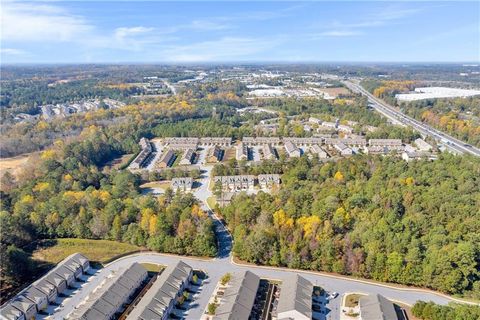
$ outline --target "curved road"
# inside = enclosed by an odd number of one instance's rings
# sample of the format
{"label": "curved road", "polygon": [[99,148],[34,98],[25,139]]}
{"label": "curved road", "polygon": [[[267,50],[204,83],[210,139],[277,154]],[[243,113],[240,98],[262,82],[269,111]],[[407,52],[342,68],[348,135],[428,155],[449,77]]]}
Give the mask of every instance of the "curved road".
{"label": "curved road", "polygon": [[321,286],[328,292],[339,292],[339,297],[330,301],[326,307],[328,311],[326,319],[340,319],[340,310],[341,296],[347,292],[357,292],[369,294],[379,293],[392,300],[411,305],[418,300],[433,301],[440,304],[445,304],[455,300],[454,298],[427,290],[412,288],[402,288],[389,285],[316,272],[269,267],[237,264],[233,260],[231,255],[232,239],[227,229],[208,207],[206,199],[213,194],[208,189],[209,178],[212,168],[211,166],[201,166],[203,174],[200,180],[201,186],[195,190],[195,195],[202,201],[202,208],[208,212],[215,224],[215,230],[219,240],[219,255],[214,259],[206,259],[147,252],[130,255],[116,260],[107,265],[85,283],[81,287],[74,295],[62,301],[62,307],[56,310],[53,319],[62,319],[76,307],[96,287],[113,271],[130,265],[135,262],[142,263],[151,263],[163,265],[173,264],[180,260],[184,261],[195,269],[205,271],[209,276],[202,286],[201,291],[195,299],[195,303],[188,312],[187,319],[200,319],[205,309],[218,281],[225,273],[246,270],[251,270],[262,278],[280,280],[284,279],[293,273],[297,273],[308,279],[315,285]]}

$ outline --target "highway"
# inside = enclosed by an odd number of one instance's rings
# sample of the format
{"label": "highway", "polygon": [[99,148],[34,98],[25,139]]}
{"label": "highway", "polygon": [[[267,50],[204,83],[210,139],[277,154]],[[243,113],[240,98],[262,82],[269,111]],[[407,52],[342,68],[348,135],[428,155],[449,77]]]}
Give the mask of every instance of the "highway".
{"label": "highway", "polygon": [[351,90],[356,93],[360,93],[368,97],[368,101],[370,106],[393,122],[412,127],[415,130],[421,133],[424,137],[428,136],[433,138],[444,145],[448,149],[453,152],[461,154],[468,153],[480,157],[480,149],[470,145],[443,132],[438,130],[423,123],[404,114],[392,106],[391,106],[377,98],[360,86],[360,84],[353,81],[343,81],[344,84]]}

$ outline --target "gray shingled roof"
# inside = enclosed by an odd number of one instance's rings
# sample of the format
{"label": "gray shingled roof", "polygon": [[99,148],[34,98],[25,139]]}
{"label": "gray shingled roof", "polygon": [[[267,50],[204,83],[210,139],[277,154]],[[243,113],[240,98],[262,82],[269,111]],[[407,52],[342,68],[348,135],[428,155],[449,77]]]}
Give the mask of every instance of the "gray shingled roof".
{"label": "gray shingled roof", "polygon": [[153,319],[150,317],[152,313],[146,310],[153,310],[156,314],[163,310],[162,306],[168,306],[177,295],[181,283],[186,281],[192,269],[189,265],[181,261],[177,263],[169,266],[160,274],[151,287],[128,316],[127,319]]}
{"label": "gray shingled roof", "polygon": [[372,295],[362,296],[359,301],[360,312],[362,319],[377,320],[398,320],[397,315],[395,311],[393,303],[381,295],[377,294]]}
{"label": "gray shingled roof", "polygon": [[0,311],[0,315],[1,315],[7,319],[12,320],[21,318],[23,315],[23,313],[19,310],[10,304],[6,304]]}
{"label": "gray shingled roof", "polygon": [[51,293],[56,292],[56,288],[55,285],[47,281],[46,279],[42,278],[40,280],[34,283],[33,282],[33,286],[48,295],[53,294]]}
{"label": "gray shingled roof", "polygon": [[136,284],[142,280],[143,280],[146,275],[146,269],[137,263],[135,263],[128,268],[121,269],[110,278],[105,281],[103,285],[91,293],[85,302],[77,307],[68,317],[72,319],[105,319],[110,315],[118,311],[118,308],[126,301],[136,288]]}
{"label": "gray shingled roof", "polygon": [[23,312],[26,313],[33,307],[35,310],[36,313],[36,308],[34,303],[25,297],[23,296],[17,296],[11,301],[11,305]]}
{"label": "gray shingled roof", "polygon": [[54,273],[49,273],[45,278],[47,281],[51,283],[57,287],[63,282],[66,280],[59,275],[53,272]]}
{"label": "gray shingled roof", "polygon": [[90,309],[79,318],[77,319],[88,320],[96,320],[105,319],[105,314],[104,314],[96,309],[92,309],[94,308]]}
{"label": "gray shingled roof", "polygon": [[30,300],[36,303],[37,304],[47,299],[47,295],[43,292],[36,288],[32,286],[21,293]]}
{"label": "gray shingled roof", "polygon": [[283,281],[280,287],[280,295],[277,308],[277,313],[287,312],[293,310],[295,310],[300,313],[310,318],[312,317],[312,312],[311,308],[312,302],[313,285],[309,281],[298,275],[293,275]]}
{"label": "gray shingled roof", "polygon": [[51,270],[56,274],[60,276],[66,280],[72,277],[74,277],[74,272],[62,264],[63,265],[58,265],[55,269]]}
{"label": "gray shingled roof", "polygon": [[163,316],[163,312],[159,313],[157,313],[153,311],[150,309],[144,309],[142,313],[135,319],[148,320],[157,320],[162,318]]}
{"label": "gray shingled roof", "polygon": [[84,255],[83,255],[79,253],[74,253],[74,254],[70,256],[70,260],[71,259],[77,262],[82,265],[86,264],[84,263],[89,263],[88,257],[87,259]]}
{"label": "gray shingled roof", "polygon": [[219,306],[216,311],[216,315],[213,319],[217,320],[249,319],[250,314],[254,303],[260,280],[258,276],[249,271],[244,271],[242,272],[234,273],[225,291]]}

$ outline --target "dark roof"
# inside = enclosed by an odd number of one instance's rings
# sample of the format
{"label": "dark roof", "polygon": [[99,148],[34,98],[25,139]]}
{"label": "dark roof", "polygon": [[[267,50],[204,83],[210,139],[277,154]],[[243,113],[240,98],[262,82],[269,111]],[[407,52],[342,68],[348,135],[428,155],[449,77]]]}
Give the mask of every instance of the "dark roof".
{"label": "dark roof", "polygon": [[135,288],[137,283],[145,278],[147,273],[146,269],[137,263],[135,263],[127,268],[123,268],[113,273],[112,277],[107,278],[104,284],[90,294],[88,299],[74,310],[69,316],[69,318],[76,319],[103,319],[116,312],[119,307],[124,304]]}

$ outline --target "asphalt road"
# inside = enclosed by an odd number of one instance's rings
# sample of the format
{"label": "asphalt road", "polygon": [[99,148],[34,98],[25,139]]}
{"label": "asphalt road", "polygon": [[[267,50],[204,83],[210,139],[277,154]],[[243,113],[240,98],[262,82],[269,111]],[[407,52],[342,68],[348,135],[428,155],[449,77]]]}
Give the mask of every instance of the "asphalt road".
{"label": "asphalt road", "polygon": [[217,234],[219,250],[218,256],[214,259],[204,259],[147,252],[135,254],[118,259],[107,265],[92,276],[67,298],[63,299],[60,306],[52,307],[48,311],[56,311],[49,319],[63,319],[77,306],[113,271],[126,267],[135,262],[142,263],[151,263],[168,266],[180,260],[184,261],[197,270],[203,270],[208,275],[208,279],[204,282],[198,294],[186,314],[186,319],[196,320],[200,319],[219,280],[225,273],[245,270],[249,270],[266,279],[282,280],[293,273],[301,274],[315,285],[321,286],[328,292],[339,292],[338,297],[330,301],[326,306],[327,313],[324,319],[340,319],[341,296],[348,292],[357,292],[367,294],[379,293],[392,300],[412,305],[418,300],[431,301],[441,304],[446,304],[455,299],[432,291],[413,288],[402,288],[379,283],[375,283],[367,281],[321,273],[290,269],[238,264],[233,261],[231,253],[232,245],[232,238],[225,226],[212,212],[207,204],[206,199],[212,195],[208,187],[212,166],[200,165],[203,174],[200,180],[201,186],[194,191],[195,196],[201,201],[203,209],[207,211],[215,224],[215,230]]}
{"label": "asphalt road", "polygon": [[363,94],[367,97],[370,104],[373,108],[391,120],[411,127],[419,132],[424,136],[429,136],[445,145],[446,148],[456,153],[468,153],[476,156],[480,156],[480,149],[477,148],[423,123],[404,114],[392,106],[389,105],[377,98],[367,91],[357,83],[350,81],[344,81],[343,83],[351,90],[354,92]]}

